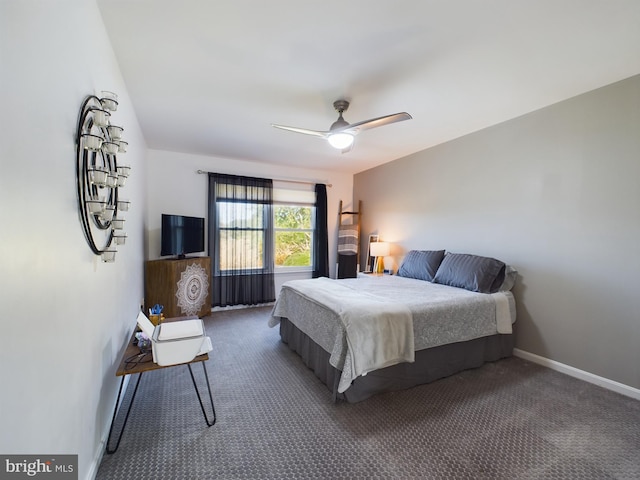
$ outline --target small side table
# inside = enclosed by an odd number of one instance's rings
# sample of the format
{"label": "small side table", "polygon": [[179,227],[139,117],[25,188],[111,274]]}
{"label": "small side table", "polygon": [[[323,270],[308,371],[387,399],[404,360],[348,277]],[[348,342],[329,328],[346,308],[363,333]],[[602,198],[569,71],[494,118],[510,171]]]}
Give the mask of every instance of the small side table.
{"label": "small side table", "polygon": [[[116,372],[116,376],[120,376],[121,380],[108,437],[106,444],[106,454],[112,454],[117,451],[133,405],[141,378],[144,373],[149,371],[186,365],[189,371],[199,402],[206,423],[208,427],[213,426],[216,421],[216,414],[206,367],[206,362],[209,358],[207,353],[198,356],[189,362],[174,365],[164,366],[160,366],[153,361],[151,351],[145,352],[141,352],[139,347],[134,345],[135,335],[135,331],[127,344],[118,368]],[[119,408],[121,394],[126,376],[135,374],[138,374],[132,397],[128,407],[122,428],[118,435],[115,448],[111,449],[110,445],[116,418]],[[207,388],[213,414],[212,420],[210,420],[206,412],[203,401],[194,376],[191,365],[197,363],[201,363],[203,368]],[[179,318],[167,319],[165,321],[175,321],[187,319],[184,317]]]}

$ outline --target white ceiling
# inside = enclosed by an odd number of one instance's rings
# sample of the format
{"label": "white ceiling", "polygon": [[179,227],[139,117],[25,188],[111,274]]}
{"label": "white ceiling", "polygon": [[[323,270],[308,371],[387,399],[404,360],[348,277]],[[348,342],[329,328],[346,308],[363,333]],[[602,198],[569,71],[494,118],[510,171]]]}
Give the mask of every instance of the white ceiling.
{"label": "white ceiling", "polygon": [[[285,165],[354,173],[407,155],[593,89],[640,73],[640,1],[634,0],[242,0],[97,0],[141,127],[150,148]],[[352,101],[344,118],[351,123],[404,110],[414,119],[362,132],[351,152],[342,155],[321,139],[270,127],[274,123],[326,131],[338,117],[331,104],[340,97]]]}

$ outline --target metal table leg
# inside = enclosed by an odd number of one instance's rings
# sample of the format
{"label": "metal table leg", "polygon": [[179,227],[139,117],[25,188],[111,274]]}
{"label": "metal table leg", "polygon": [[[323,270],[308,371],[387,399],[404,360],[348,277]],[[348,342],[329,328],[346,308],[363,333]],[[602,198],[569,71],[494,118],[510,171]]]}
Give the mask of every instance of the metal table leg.
{"label": "metal table leg", "polygon": [[186,365],[188,366],[192,381],[200,404],[206,423],[209,427],[214,425],[216,421],[216,416],[214,404],[206,367],[206,362],[202,362],[208,392],[213,414],[213,419],[211,422],[208,417],[198,388],[196,382],[192,369],[190,364]]}
{"label": "metal table leg", "polygon": [[109,447],[114,427],[121,395],[126,375],[122,377],[112,419],[108,437],[106,444],[106,454],[113,454],[118,448],[127,423],[132,406],[133,405],[143,372],[140,372],[138,377],[132,397],[129,405],[127,411],[123,425],[119,435],[118,436],[116,445],[114,449],[110,449]]}

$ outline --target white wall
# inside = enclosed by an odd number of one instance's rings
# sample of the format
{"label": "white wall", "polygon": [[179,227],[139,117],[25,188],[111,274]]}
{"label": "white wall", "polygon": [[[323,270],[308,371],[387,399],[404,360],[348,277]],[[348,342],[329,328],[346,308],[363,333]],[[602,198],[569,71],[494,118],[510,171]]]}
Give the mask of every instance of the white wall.
{"label": "white wall", "polygon": [[637,290],[640,259],[640,76],[628,79],[356,175],[354,179],[354,200],[362,199],[368,207],[364,231],[377,231],[394,245],[397,258],[410,249],[438,249],[496,257],[515,266],[521,274],[514,290],[517,299],[516,348],[636,388],[640,388],[640,297]]}
{"label": "white wall", "polygon": [[[92,477],[103,450],[102,441],[109,424],[117,390],[115,370],[125,340],[133,329],[143,290],[143,246],[146,176],[145,145],[98,10],[93,0],[57,1],[0,1],[0,162],[0,303],[2,307],[0,343],[0,451],[4,454],[79,454],[79,478]],[[85,96],[109,89],[119,94],[120,106],[114,117],[123,128],[130,147],[126,157],[134,170],[122,194],[132,200],[132,210],[126,214],[128,238],[126,246],[121,247],[115,264],[103,264],[92,253],[84,238],[78,214],[75,186],[75,133],[79,110]]]}
{"label": "white wall", "polygon": [[[351,202],[353,177],[351,174],[337,173],[314,169],[303,169],[236,160],[164,151],[150,150],[148,154],[148,182],[147,245],[146,258],[152,260],[160,257],[160,227],[162,212],[207,218],[208,176],[195,173],[199,170],[210,172],[288,180],[299,180],[331,184],[327,189],[330,263],[331,275],[335,276],[338,211],[339,200],[343,200],[345,209],[353,209]],[[279,274],[276,278],[276,293],[283,281],[311,275]]]}

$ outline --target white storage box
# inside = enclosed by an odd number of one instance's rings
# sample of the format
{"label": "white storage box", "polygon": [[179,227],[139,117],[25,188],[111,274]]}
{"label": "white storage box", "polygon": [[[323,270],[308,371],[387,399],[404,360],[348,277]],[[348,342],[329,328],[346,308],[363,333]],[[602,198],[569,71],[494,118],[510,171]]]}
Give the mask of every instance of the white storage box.
{"label": "white storage box", "polygon": [[154,330],[152,341],[152,349],[154,362],[161,366],[173,365],[188,362],[194,359],[200,350],[204,340],[204,329],[202,320],[198,319],[160,323]]}
{"label": "white storage box", "polygon": [[202,319],[194,319],[162,323],[154,327],[147,317],[141,312],[138,317],[138,323],[145,334],[151,338],[153,358],[154,362],[161,366],[169,366],[189,362],[199,355],[211,350],[209,338],[204,336],[204,327]]}

